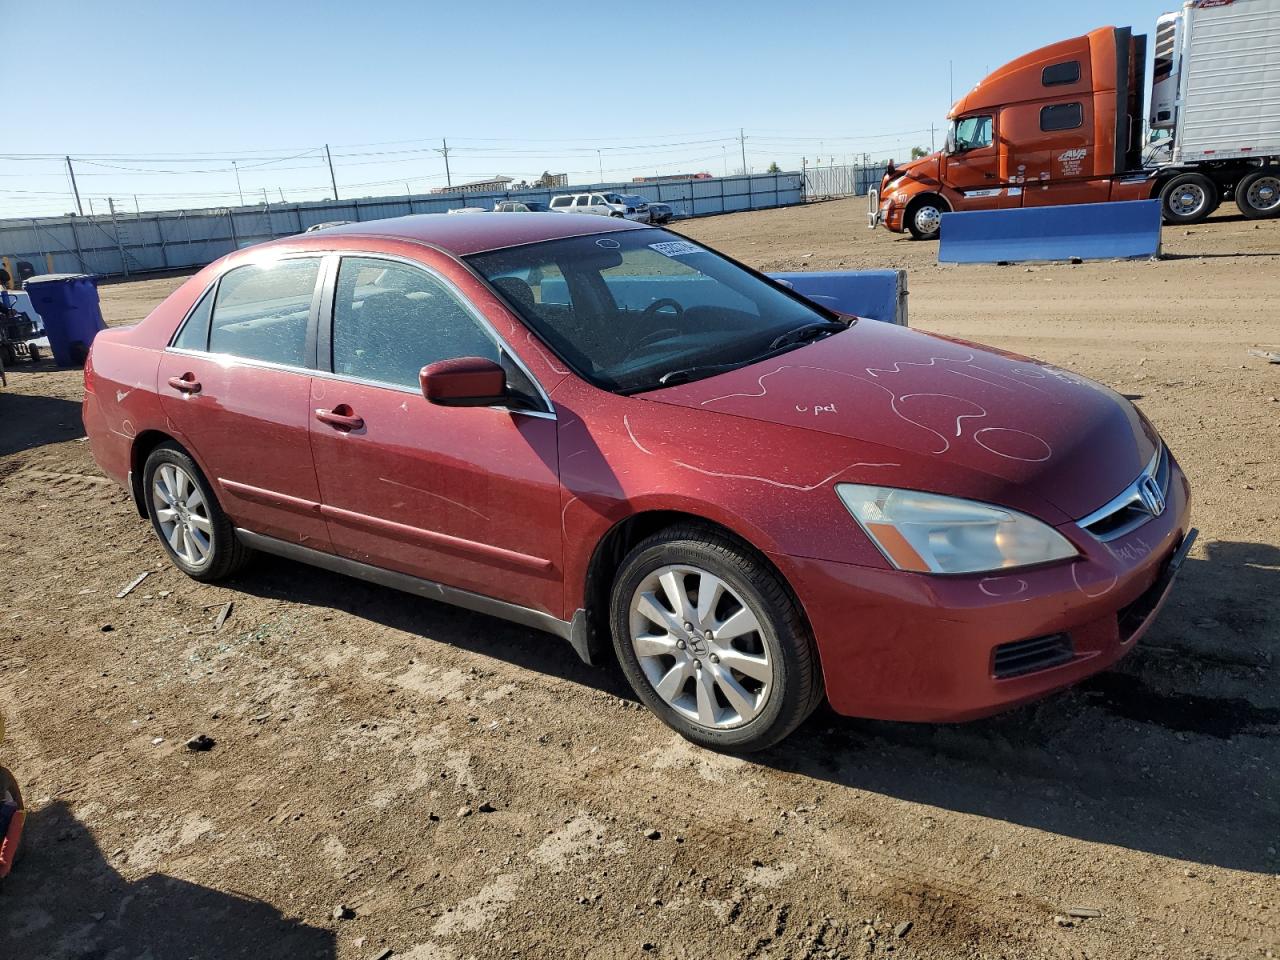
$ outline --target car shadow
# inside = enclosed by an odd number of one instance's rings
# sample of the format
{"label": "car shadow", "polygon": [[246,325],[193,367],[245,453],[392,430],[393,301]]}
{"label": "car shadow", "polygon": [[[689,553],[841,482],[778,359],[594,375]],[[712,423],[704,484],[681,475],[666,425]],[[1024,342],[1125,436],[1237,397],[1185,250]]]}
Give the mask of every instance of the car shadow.
{"label": "car shadow", "polygon": [[[1074,839],[1109,844],[1228,868],[1265,872],[1280,870],[1266,825],[1280,822],[1280,767],[1268,760],[1280,745],[1280,709],[1266,705],[1274,701],[1272,665],[1280,662],[1280,612],[1258,600],[1280,593],[1280,549],[1267,544],[1218,542],[1207,545],[1208,559],[1188,559],[1170,603],[1137,648],[1116,669],[1031,705],[984,720],[955,725],[894,723],[841,718],[824,707],[779,747],[749,757],[754,763],[820,781],[845,791],[869,791],[925,805],[996,819]],[[566,642],[516,625],[276,558],[263,557],[250,575],[230,584],[252,594],[333,609],[635,701],[617,666],[594,668],[581,663]]]}
{"label": "car shadow", "polygon": [[[55,444],[85,436],[79,403],[69,400],[20,392],[22,384],[22,376],[7,368],[9,387],[0,387],[0,456],[6,455],[49,444]],[[56,369],[50,364],[49,369]]]}
{"label": "car shadow", "polygon": [[1043,701],[987,719],[953,726],[852,720],[822,710],[781,746],[755,758],[767,766],[810,777],[844,789],[870,791],[925,805],[1004,821],[1074,839],[1107,844],[1220,867],[1266,873],[1280,872],[1273,825],[1280,821],[1280,767],[1273,761],[1280,744],[1280,707],[1275,706],[1273,665],[1280,661],[1280,614],[1263,600],[1280,592],[1280,549],[1266,543],[1209,543],[1207,560],[1188,559],[1176,588],[1182,596],[1170,604],[1131,654],[1115,668]]}
{"label": "car shadow", "polygon": [[269,904],[238,894],[223,892],[178,878],[153,873],[131,880],[115,869],[83,823],[79,822],[64,802],[57,801],[29,814],[20,859],[0,890],[0,933],[6,945],[5,957],[75,957],[81,960],[105,960],[118,957],[193,958],[197,960],[260,957],[335,958],[337,951],[334,933],[285,916]]}

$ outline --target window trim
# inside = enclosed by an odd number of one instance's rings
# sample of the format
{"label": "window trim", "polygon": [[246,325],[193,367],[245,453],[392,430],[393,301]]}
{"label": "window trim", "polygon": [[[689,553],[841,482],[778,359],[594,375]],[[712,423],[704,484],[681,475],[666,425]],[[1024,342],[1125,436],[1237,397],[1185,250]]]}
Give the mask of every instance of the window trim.
{"label": "window trim", "polygon": [[[1041,107],[1039,115],[1039,126],[1040,132],[1053,133],[1082,128],[1084,124],[1084,105],[1083,100],[1046,104]],[[1075,107],[1078,112],[1078,118],[1076,122],[1068,126],[1045,127],[1045,113],[1050,110],[1064,107]]]}
{"label": "window trim", "polygon": [[[1079,82],[1081,78],[1081,61],[1077,58],[1072,60],[1065,60],[1045,66],[1042,70],[1042,87],[1048,88],[1073,84]],[[1068,79],[1055,80],[1051,81],[1047,79],[1047,74],[1051,69],[1073,65],[1075,69],[1074,75]]]}
{"label": "window trim", "polygon": [[432,267],[417,260],[384,252],[346,249],[328,252],[332,261],[331,270],[324,275],[325,294],[321,306],[319,345],[321,349],[316,372],[328,379],[367,385],[422,396],[421,388],[339,374],[332,369],[332,331],[336,300],[336,287],[341,260],[346,258],[380,260],[404,265],[422,271],[445,288],[479,324],[484,332],[494,340],[500,354],[505,354],[534,387],[541,409],[514,408],[498,404],[486,409],[506,410],[510,413],[556,420],[555,407],[546,390],[524,361],[483,313],[474,305],[457,284]]}

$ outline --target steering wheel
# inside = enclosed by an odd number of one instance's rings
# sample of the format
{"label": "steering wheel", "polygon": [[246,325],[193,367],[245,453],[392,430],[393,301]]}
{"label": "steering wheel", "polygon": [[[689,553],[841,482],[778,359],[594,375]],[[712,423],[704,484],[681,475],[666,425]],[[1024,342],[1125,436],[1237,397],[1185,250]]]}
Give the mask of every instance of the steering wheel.
{"label": "steering wheel", "polygon": [[[642,312],[641,319],[653,318],[660,310],[667,307],[674,308],[675,312],[674,320],[679,321],[684,313],[684,308],[680,303],[670,298],[662,298],[653,302]],[[651,332],[643,337],[628,350],[628,357],[639,352],[650,343],[658,341],[670,335],[679,335],[682,331],[676,328],[662,328]]]}
{"label": "steering wheel", "polygon": [[675,312],[674,320],[679,321],[684,313],[684,308],[680,303],[670,298],[662,298],[655,301],[645,308],[641,315],[644,320],[653,317],[660,310],[667,307],[674,308]]}

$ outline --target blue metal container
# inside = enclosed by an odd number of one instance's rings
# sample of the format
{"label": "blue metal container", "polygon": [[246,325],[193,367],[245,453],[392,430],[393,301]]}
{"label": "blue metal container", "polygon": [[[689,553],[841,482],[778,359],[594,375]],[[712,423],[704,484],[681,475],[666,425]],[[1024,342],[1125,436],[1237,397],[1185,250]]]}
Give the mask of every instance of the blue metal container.
{"label": "blue metal container", "polygon": [[98,331],[107,328],[101,314],[96,276],[81,274],[50,274],[34,276],[25,282],[24,288],[29,295],[36,310],[42,318],[53,356],[58,366],[83,366],[94,338]]}

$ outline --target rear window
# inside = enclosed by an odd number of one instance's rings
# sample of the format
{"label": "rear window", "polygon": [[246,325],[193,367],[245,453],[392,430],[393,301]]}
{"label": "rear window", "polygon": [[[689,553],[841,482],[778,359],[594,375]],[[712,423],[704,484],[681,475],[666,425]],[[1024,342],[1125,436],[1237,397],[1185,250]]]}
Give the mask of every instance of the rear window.
{"label": "rear window", "polygon": [[1046,87],[1075,83],[1080,79],[1080,65],[1078,59],[1047,66],[1042,70],[1042,85]]}
{"label": "rear window", "polygon": [[571,205],[573,197],[556,197],[551,202],[551,207],[562,207]]}
{"label": "rear window", "polygon": [[320,265],[319,258],[300,258],[244,266],[229,271],[220,281],[213,306],[209,345],[211,352],[293,366],[305,366],[308,321]]}
{"label": "rear window", "polygon": [[1081,102],[1047,105],[1041,109],[1040,118],[1040,130],[1046,132],[1066,130],[1080,127],[1083,123],[1083,111]]}

